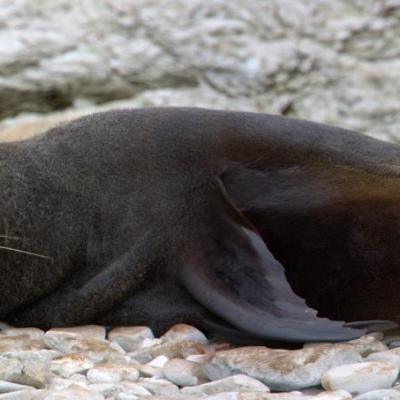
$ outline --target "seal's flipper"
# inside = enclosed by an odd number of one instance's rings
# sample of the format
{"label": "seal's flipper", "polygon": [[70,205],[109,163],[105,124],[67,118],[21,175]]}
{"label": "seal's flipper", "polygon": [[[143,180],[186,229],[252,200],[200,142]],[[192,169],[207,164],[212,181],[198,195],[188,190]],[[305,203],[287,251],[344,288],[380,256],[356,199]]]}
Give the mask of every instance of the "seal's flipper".
{"label": "seal's flipper", "polygon": [[371,320],[369,321],[361,321],[349,322],[345,323],[345,326],[357,329],[364,329],[368,332],[366,333],[381,331],[385,331],[397,328],[399,327],[399,324],[393,321],[379,320]]}
{"label": "seal's flipper", "polygon": [[343,326],[345,323],[317,317],[317,312],[306,305],[305,301],[293,292],[285,276],[284,268],[272,255],[256,230],[228,198],[220,180],[212,191],[210,208],[212,216],[200,239],[191,241],[185,252],[180,277],[182,283],[195,298],[209,310],[234,326],[257,337],[268,340],[293,342],[349,340],[360,336],[366,331]]}

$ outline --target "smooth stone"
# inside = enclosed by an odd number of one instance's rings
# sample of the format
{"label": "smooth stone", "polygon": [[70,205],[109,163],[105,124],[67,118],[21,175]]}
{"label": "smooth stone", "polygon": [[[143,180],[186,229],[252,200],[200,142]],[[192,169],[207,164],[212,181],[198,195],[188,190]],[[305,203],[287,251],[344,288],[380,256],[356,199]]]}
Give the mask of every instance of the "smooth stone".
{"label": "smooth stone", "polygon": [[46,357],[42,357],[34,357],[26,358],[22,363],[23,366],[21,375],[15,382],[32,386],[39,389],[44,388],[53,376],[53,373],[49,369],[48,359]]}
{"label": "smooth stone", "polygon": [[75,382],[73,383],[78,383],[87,384],[88,382],[88,381],[86,377],[87,376],[78,373],[71,375],[68,379],[71,381]]}
{"label": "smooth stone", "polygon": [[23,373],[23,365],[21,361],[12,359],[5,358],[0,356],[0,379],[3,380],[16,383],[20,383],[19,380]]}
{"label": "smooth stone", "polygon": [[164,378],[163,368],[156,367],[146,364],[134,364],[137,369],[140,373],[141,376],[145,377],[149,377]]}
{"label": "smooth stone", "polygon": [[16,392],[1,394],[0,395],[0,400],[40,400],[46,398],[47,393],[41,396],[34,392],[40,392],[42,391],[37,391],[33,389],[25,389],[27,390],[23,390]]}
{"label": "smooth stone", "polygon": [[83,354],[81,353],[73,353],[56,360],[53,360],[50,365],[50,370],[56,374],[62,377],[67,378],[74,374],[84,372],[94,367],[94,363]]}
{"label": "smooth stone", "polygon": [[345,343],[338,344],[328,344],[295,350],[270,349],[262,346],[250,346],[217,352],[210,362],[203,367],[205,374],[212,380],[220,379],[239,372],[260,380],[274,391],[290,391],[319,385],[322,374],[333,367],[361,361],[360,351],[364,350],[364,346]]}
{"label": "smooth stone", "polygon": [[142,386],[136,383],[128,381],[123,381],[118,384],[123,388],[123,392],[128,394],[133,395],[140,397],[148,396],[152,396],[152,392],[148,390]]}
{"label": "smooth stone", "polygon": [[361,394],[373,390],[390,388],[394,384],[399,372],[398,368],[391,364],[380,362],[363,362],[355,364],[344,365],[333,368],[323,374],[321,381],[322,386],[327,390],[337,390],[339,389],[346,390],[354,394]]}
{"label": "smooth stone", "polygon": [[384,351],[388,349],[385,343],[384,343],[379,339],[381,336],[379,331],[378,333],[374,333],[362,336],[362,337],[347,342],[347,344],[354,346],[360,354],[364,357],[371,353],[375,352]]}
{"label": "smooth stone", "polygon": [[327,346],[351,346],[353,350],[357,351],[361,356],[365,357],[374,352],[378,352],[387,350],[388,348],[385,343],[384,343],[376,337],[381,337],[380,335],[368,334],[356,339],[347,342],[335,344],[336,343],[306,343],[303,345],[303,349],[312,348],[323,348]]}
{"label": "smooth stone", "polygon": [[0,393],[6,393],[18,391],[26,389],[31,389],[31,387],[24,385],[19,384],[6,381],[0,381]]}
{"label": "smooth stone", "polygon": [[123,392],[118,394],[115,397],[116,400],[137,400],[139,397],[132,394],[127,393]]}
{"label": "smooth stone", "polygon": [[82,375],[83,380],[77,381],[79,380],[68,378],[69,379],[63,378],[62,378],[56,375],[50,381],[47,386],[47,389],[55,391],[59,391],[67,389],[71,387],[78,387],[83,389],[87,389],[88,383],[86,377]]}
{"label": "smooth stone", "polygon": [[199,343],[204,345],[208,345],[208,340],[204,334],[198,329],[188,324],[181,323],[173,326],[160,338],[162,342],[174,342],[181,341]]}
{"label": "smooth stone", "polygon": [[101,339],[85,337],[72,332],[66,332],[53,330],[49,330],[43,337],[43,340],[48,347],[66,354],[77,353],[82,353],[91,360],[96,363],[113,359],[121,361],[123,358],[123,354],[109,346],[111,342]]}
{"label": "smooth stone", "polygon": [[319,386],[317,387],[309,388],[301,391],[302,394],[305,395],[311,396],[311,398],[325,399],[352,399],[352,395],[348,392],[344,390],[332,391],[326,391],[322,388]]}
{"label": "smooth stone", "polygon": [[162,342],[160,338],[156,338],[152,339],[148,338],[144,340],[141,346],[142,349],[152,347],[158,345],[160,345]]}
{"label": "smooth stone", "polygon": [[273,393],[251,392],[225,392],[210,396],[205,397],[205,399],[210,400],[351,400],[352,396],[348,392],[344,391],[327,392],[323,392],[315,396],[308,396],[296,391],[297,392],[281,393]]}
{"label": "smooth stone", "polygon": [[173,396],[180,393],[179,388],[175,385],[169,381],[165,379],[151,378],[140,378],[136,383],[144,388],[154,395],[158,395]]}
{"label": "smooth stone", "polygon": [[30,356],[21,360],[3,357],[0,356],[0,379],[11,382],[33,386],[37,388],[43,388],[52,377],[52,373],[48,370],[48,359],[45,357],[41,357],[36,354],[34,357],[31,353]]}
{"label": "smooth stone", "polygon": [[344,390],[340,390],[336,391],[329,391],[323,392],[312,398],[322,400],[350,400],[352,399],[352,395],[348,392]]}
{"label": "smooth stone", "polygon": [[106,398],[113,397],[117,395],[122,392],[123,388],[119,385],[114,383],[94,383],[89,385],[88,384],[88,389],[103,394]]}
{"label": "smooth stone", "polygon": [[211,395],[222,392],[237,391],[267,392],[269,392],[269,387],[257,380],[246,375],[235,375],[230,377],[196,386],[189,387],[185,387],[180,391],[185,394],[200,395]]}
{"label": "smooth stone", "polygon": [[32,340],[30,336],[26,334],[17,336],[12,336],[0,335],[0,353],[12,352],[16,351],[27,350],[37,350],[45,348],[44,343],[40,340]]}
{"label": "smooth stone", "polygon": [[71,388],[56,392],[50,393],[44,400],[104,400],[104,395],[100,393],[94,391],[81,388]]}
{"label": "smooth stone", "polygon": [[167,342],[138,350],[129,354],[129,356],[140,362],[145,363],[149,362],[155,358],[161,355],[165,356],[170,359],[173,358],[185,358],[190,355],[195,354],[204,354],[205,352],[204,346],[199,343],[184,341],[180,342]]}
{"label": "smooth stone", "polygon": [[388,350],[374,353],[372,353],[365,358],[366,361],[380,361],[392,364],[399,368],[400,368],[400,348],[396,348]]}
{"label": "smooth stone", "polygon": [[116,342],[109,342],[110,348],[121,354],[126,354],[126,351]]}
{"label": "smooth stone", "polygon": [[167,362],[164,366],[162,370],[163,375],[170,381],[175,384],[179,386],[193,386],[198,385],[204,383],[208,380],[204,374],[201,369],[201,365],[196,363],[181,359],[172,359]]}
{"label": "smooth stone", "polygon": [[139,377],[139,372],[135,366],[131,365],[120,365],[112,363],[103,363],[105,364],[100,364],[90,369],[87,373],[87,378],[90,382],[95,383],[114,383],[122,381],[120,380],[136,381]]}
{"label": "smooth stone", "polygon": [[168,361],[169,360],[168,357],[162,355],[155,358],[151,361],[146,364],[146,365],[161,368],[165,367],[164,366]]}
{"label": "smooth stone", "polygon": [[34,359],[40,359],[44,362],[50,362],[55,359],[63,357],[63,353],[55,350],[41,349],[43,350],[20,350],[12,352],[3,353],[2,356],[6,358],[12,359],[16,359],[22,361]]}
{"label": "smooth stone", "polygon": [[213,358],[214,354],[198,354],[200,355],[194,354],[196,355],[190,355],[187,357],[186,358],[187,361],[194,362],[199,364],[203,364],[209,361]]}
{"label": "smooth stone", "polygon": [[50,329],[45,333],[58,332],[62,332],[75,334],[82,337],[88,338],[105,339],[106,337],[106,330],[104,326],[96,325],[82,325],[84,326],[64,327],[58,327]]}
{"label": "smooth stone", "polygon": [[24,328],[11,328],[5,329],[2,333],[7,336],[13,337],[18,336],[25,335],[29,336],[32,340],[41,340],[45,332],[41,329],[33,327],[26,327]]}
{"label": "smooth stone", "polygon": [[384,389],[380,390],[377,390],[368,392],[360,395],[354,398],[354,400],[400,400],[400,392],[396,390],[392,389]]}
{"label": "smooth stone", "polygon": [[286,393],[274,393],[252,392],[222,392],[214,395],[203,397],[204,399],[209,400],[309,400],[315,398],[308,396],[303,396],[300,392]]}
{"label": "smooth stone", "polygon": [[130,352],[137,350],[141,347],[145,339],[154,339],[154,335],[150,328],[145,326],[136,326],[132,327],[117,327],[111,330],[108,334],[108,338],[110,341],[118,343],[125,351]]}

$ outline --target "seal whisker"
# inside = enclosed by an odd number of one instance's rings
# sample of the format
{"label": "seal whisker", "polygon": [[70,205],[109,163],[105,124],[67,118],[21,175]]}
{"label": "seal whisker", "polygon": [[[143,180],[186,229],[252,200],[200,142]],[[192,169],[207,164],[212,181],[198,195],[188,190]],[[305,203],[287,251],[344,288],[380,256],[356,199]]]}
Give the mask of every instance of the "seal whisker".
{"label": "seal whisker", "polygon": [[0,238],[15,240],[19,240],[19,238],[17,237],[5,235],[0,235]]}
{"label": "seal whisker", "polygon": [[31,252],[19,249],[11,248],[13,247],[1,246],[0,244],[0,249],[12,251],[19,253],[25,254],[47,259],[52,260],[52,258],[48,256],[43,255],[36,253]]}

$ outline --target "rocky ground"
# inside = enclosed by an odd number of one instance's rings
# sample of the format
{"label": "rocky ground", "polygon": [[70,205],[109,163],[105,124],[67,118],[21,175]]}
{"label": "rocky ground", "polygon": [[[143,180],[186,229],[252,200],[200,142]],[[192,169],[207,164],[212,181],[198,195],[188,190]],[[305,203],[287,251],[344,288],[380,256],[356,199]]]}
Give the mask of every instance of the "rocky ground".
{"label": "rocky ground", "polygon": [[[0,0],[0,119],[14,116],[24,112],[52,112],[69,108],[85,108],[87,103],[98,104],[128,98],[131,106],[186,105],[278,113],[338,125],[391,140],[400,138],[400,0],[235,0],[190,0],[87,0],[80,2],[65,0]],[[27,116],[26,123],[33,119]]]}
{"label": "rocky ground", "polygon": [[174,326],[160,338],[155,338],[149,327],[117,327],[108,332],[101,326],[87,326],[53,329],[46,332],[36,328],[12,328],[5,325],[0,335],[0,399],[31,400],[97,399],[134,400],[146,397],[146,400],[303,400],[393,400],[400,399],[400,389],[397,385],[400,363],[400,339],[397,331],[390,335],[372,334],[353,341],[333,344],[308,344],[297,350],[272,349],[265,347],[235,347],[209,340],[204,334],[192,326],[181,324]]}

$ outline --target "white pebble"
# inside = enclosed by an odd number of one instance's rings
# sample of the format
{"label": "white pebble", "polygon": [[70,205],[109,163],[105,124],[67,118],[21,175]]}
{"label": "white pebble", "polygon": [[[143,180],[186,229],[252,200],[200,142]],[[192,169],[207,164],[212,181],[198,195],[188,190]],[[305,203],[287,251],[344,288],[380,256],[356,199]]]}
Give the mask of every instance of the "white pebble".
{"label": "white pebble", "polygon": [[378,389],[390,388],[396,380],[399,371],[398,368],[390,364],[379,362],[364,362],[361,363],[345,365],[333,368],[322,375],[321,383],[325,390],[336,390],[341,389],[346,390],[352,393],[359,394]]}

